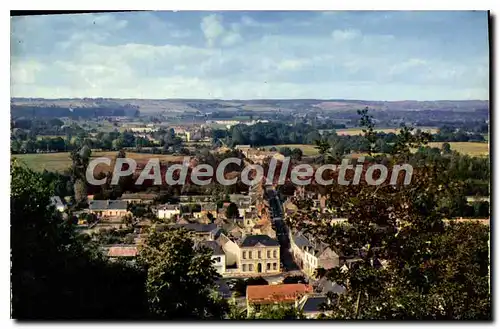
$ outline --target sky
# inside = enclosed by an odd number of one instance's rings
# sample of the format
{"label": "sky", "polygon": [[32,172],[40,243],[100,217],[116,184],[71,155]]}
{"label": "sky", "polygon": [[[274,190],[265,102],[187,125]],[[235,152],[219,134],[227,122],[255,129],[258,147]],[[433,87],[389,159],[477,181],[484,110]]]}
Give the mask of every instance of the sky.
{"label": "sky", "polygon": [[488,13],[478,11],[447,11],[435,12],[413,11],[331,11],[285,12],[255,11],[211,12],[205,11],[179,12],[132,12],[11,17],[11,97],[70,98],[81,97],[131,98],[276,99],[310,98],[327,99],[398,100],[434,100],[489,99]]}

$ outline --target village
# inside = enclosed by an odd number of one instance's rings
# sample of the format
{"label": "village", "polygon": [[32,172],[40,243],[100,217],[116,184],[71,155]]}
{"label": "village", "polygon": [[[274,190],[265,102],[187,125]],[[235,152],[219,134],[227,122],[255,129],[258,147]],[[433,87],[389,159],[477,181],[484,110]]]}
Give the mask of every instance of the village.
{"label": "village", "polygon": [[[228,202],[220,202],[212,195],[180,195],[178,203],[160,203],[155,193],[124,193],[116,200],[94,200],[93,195],[87,195],[88,207],[75,213],[79,219],[77,226],[80,233],[98,238],[103,253],[111,262],[118,261],[134,262],[150,227],[155,226],[157,230],[184,229],[192,237],[196,247],[203,246],[212,250],[212,264],[222,278],[218,281],[218,291],[223,297],[233,299],[250,313],[254,305],[282,303],[295,304],[307,315],[313,317],[321,313],[319,305],[327,300],[327,292],[342,293],[345,288],[323,278],[319,281],[316,277],[316,269],[339,267],[348,270],[353,260],[345,261],[337,252],[307,233],[290,229],[286,224],[286,217],[300,211],[293,201],[296,197],[310,199],[317,211],[322,212],[326,206],[326,198],[317,193],[312,193],[297,187],[295,194],[282,202],[274,185],[267,185],[263,182],[249,187],[247,193],[230,194]],[[60,197],[52,197],[53,203],[58,210],[64,213],[66,206]],[[137,216],[133,210],[138,207],[146,208],[149,215]],[[234,288],[238,285],[246,286],[246,291],[235,295]],[[343,223],[345,219],[328,217],[334,223]],[[264,286],[249,282],[260,279]]]}

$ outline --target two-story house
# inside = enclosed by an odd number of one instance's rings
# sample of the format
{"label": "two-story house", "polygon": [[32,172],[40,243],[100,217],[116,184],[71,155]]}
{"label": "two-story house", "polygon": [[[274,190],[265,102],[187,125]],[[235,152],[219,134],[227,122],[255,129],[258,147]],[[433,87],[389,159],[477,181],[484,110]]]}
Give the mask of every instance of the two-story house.
{"label": "two-story house", "polygon": [[258,273],[280,273],[280,245],[278,241],[266,235],[247,235],[240,241],[239,246],[240,252],[238,262],[238,267],[243,274]]}
{"label": "two-story house", "polygon": [[290,247],[291,253],[295,261],[306,275],[310,276],[314,276],[316,270],[320,268],[328,269],[340,266],[340,258],[338,254],[328,246],[329,245],[320,241],[308,234],[301,232],[294,232],[290,231]]}
{"label": "two-story house", "polygon": [[220,275],[224,274],[226,270],[226,257],[224,252],[221,246],[215,241],[203,241],[198,244],[198,246],[202,246],[207,248],[211,250],[212,252],[212,256],[211,256],[213,263],[214,264],[212,264]]}

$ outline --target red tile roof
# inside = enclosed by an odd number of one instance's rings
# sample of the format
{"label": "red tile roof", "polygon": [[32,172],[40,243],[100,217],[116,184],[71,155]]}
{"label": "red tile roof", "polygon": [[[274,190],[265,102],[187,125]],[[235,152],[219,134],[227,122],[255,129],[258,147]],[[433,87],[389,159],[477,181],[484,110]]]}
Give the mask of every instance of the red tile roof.
{"label": "red tile roof", "polygon": [[137,256],[138,251],[136,246],[113,246],[115,247],[111,247],[108,251],[108,256],[111,257],[133,257]]}
{"label": "red tile roof", "polygon": [[247,290],[246,294],[248,302],[255,304],[266,304],[278,302],[283,302],[287,303],[295,302],[297,298],[298,298],[307,293],[312,293],[312,286],[305,284],[281,284],[277,285],[257,285],[247,286]]}

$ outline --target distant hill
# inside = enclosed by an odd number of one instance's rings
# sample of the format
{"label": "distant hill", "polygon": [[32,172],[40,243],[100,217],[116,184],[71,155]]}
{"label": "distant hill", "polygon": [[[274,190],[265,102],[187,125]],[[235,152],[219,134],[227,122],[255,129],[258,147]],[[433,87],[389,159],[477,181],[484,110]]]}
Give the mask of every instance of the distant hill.
{"label": "distant hill", "polygon": [[139,110],[141,114],[160,113],[206,112],[221,111],[233,112],[242,111],[268,112],[283,111],[281,112],[311,111],[339,112],[356,110],[367,106],[374,110],[385,111],[415,111],[436,110],[473,112],[477,110],[482,111],[489,111],[489,102],[482,100],[455,101],[451,100],[423,101],[378,101],[333,99],[329,100],[311,99],[266,99],[244,100],[194,99],[165,99],[161,100],[143,99],[119,99],[97,98],[69,99],[11,98],[11,112],[13,116],[53,116],[57,117],[66,116],[131,116],[138,115]]}

